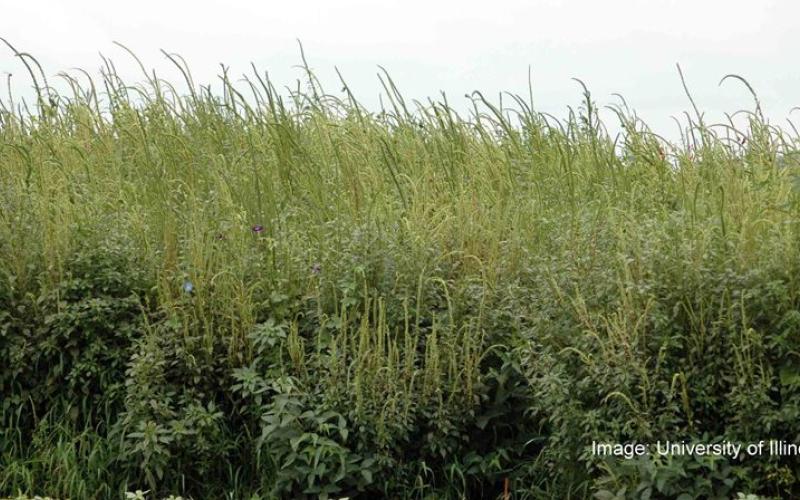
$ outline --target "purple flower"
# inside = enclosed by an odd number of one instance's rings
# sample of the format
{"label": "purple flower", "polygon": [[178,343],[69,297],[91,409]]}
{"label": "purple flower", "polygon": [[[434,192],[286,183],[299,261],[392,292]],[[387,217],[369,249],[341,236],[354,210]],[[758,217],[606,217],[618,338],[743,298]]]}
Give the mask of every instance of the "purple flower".
{"label": "purple flower", "polygon": [[321,264],[317,263],[314,263],[311,269],[312,273],[316,275],[319,275],[321,272],[322,271]]}
{"label": "purple flower", "polygon": [[251,229],[254,233],[258,234],[263,232],[264,231],[264,227],[261,225],[255,224],[257,225],[253,225]]}

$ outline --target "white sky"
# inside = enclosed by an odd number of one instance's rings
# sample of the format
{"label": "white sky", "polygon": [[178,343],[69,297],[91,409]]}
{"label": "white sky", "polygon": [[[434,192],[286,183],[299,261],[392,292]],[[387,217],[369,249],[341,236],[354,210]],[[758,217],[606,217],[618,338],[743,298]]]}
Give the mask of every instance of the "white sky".
{"label": "white sky", "polygon": [[[111,41],[123,42],[161,76],[178,83],[182,77],[157,49],[180,53],[189,63],[197,82],[213,83],[223,61],[235,76],[248,71],[250,62],[269,73],[276,86],[292,85],[300,76],[297,38],[302,41],[311,66],[331,92],[338,89],[334,66],[338,67],[361,102],[375,110],[381,88],[376,76],[379,64],[386,67],[407,99],[436,97],[442,89],[457,108],[466,109],[464,94],[477,89],[492,97],[502,90],[527,95],[528,66],[532,68],[535,107],[564,118],[567,106],[580,104],[580,90],[571,77],[582,78],[600,105],[616,102],[611,93],[620,93],[655,130],[674,138],[678,129],[670,117],[690,109],[674,65],[680,63],[696,102],[712,121],[722,119],[722,112],[754,107],[745,87],[731,80],[719,88],[719,81],[726,73],[738,73],[752,82],[772,123],[784,124],[792,107],[800,104],[800,68],[794,59],[800,52],[800,2],[789,0],[585,0],[407,1],[348,0],[307,2],[293,1],[114,1],[0,0],[0,34],[18,48],[39,58],[49,76],[76,66],[93,71],[102,65],[98,52],[112,58],[123,76],[132,82],[142,79],[131,58]],[[18,87],[27,82],[23,65],[4,47],[0,47],[0,77],[10,72]]]}

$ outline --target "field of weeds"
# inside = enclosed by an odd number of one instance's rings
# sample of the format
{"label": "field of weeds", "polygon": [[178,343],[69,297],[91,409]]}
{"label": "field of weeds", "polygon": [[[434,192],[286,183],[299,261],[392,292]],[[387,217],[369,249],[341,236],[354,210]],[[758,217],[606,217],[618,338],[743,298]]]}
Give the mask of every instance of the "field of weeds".
{"label": "field of weeds", "polygon": [[[744,127],[706,122],[698,111],[685,115],[683,140],[671,144],[650,131],[622,101],[612,108],[624,133],[610,136],[588,91],[576,86],[577,107],[562,119],[539,113],[528,96],[505,95],[502,103],[471,94],[469,115],[458,114],[445,99],[407,103],[387,73],[382,76],[384,110],[366,110],[345,84],[332,96],[310,73],[290,94],[278,89],[256,68],[244,78],[221,74],[222,93],[193,81],[189,68],[175,55],[176,86],[144,69],[141,82],[123,82],[107,59],[100,80],[78,72],[59,75],[59,94],[31,56],[17,53],[37,89],[36,103],[4,98],[0,119],[0,495],[44,495],[61,498],[125,498],[126,492],[143,490],[149,499],[178,495],[194,498],[722,498],[800,495],[798,457],[639,456],[633,459],[592,454],[591,443],[800,441],[800,138],[795,130],[767,124],[756,101]],[[746,84],[733,76],[724,85]]]}

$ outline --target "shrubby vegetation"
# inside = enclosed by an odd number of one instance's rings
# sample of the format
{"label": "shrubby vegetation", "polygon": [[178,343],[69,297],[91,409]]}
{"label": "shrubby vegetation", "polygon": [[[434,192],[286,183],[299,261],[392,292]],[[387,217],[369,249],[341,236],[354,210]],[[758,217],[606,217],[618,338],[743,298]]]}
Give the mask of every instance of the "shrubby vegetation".
{"label": "shrubby vegetation", "polygon": [[506,95],[514,111],[473,94],[474,114],[462,118],[444,101],[408,104],[384,74],[386,109],[374,114],[361,107],[345,85],[341,98],[325,93],[309,70],[304,84],[285,98],[257,71],[237,86],[223,73],[221,94],[195,84],[182,60],[170,55],[186,82],[184,93],[147,71],[144,85],[128,86],[107,61],[101,82],[63,74],[73,93],[55,94],[31,57],[21,54],[38,86],[39,100],[31,108],[6,100],[0,120],[0,494],[84,498],[164,497],[237,498],[301,497],[502,498],[506,486],[512,498],[717,498],[800,495],[797,459],[765,457],[740,460],[683,457],[625,460],[591,456],[590,442],[800,440],[800,268],[798,135],[769,126],[756,108],[745,131],[688,118],[682,144],[672,145],[654,134],[623,104],[614,107],[625,134],[610,138],[590,96],[563,121],[535,112],[529,99]]}

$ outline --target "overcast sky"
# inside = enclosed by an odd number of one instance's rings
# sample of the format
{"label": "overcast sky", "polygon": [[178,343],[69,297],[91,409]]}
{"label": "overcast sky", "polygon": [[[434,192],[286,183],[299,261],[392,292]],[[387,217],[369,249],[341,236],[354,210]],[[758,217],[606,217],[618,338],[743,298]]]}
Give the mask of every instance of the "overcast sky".
{"label": "overcast sky", "polygon": [[[784,123],[792,107],[800,104],[800,69],[795,58],[800,52],[800,3],[793,0],[586,0],[404,1],[348,0],[307,2],[297,1],[112,1],[2,0],[0,34],[18,48],[36,56],[50,75],[76,66],[92,71],[102,64],[98,52],[113,59],[124,78],[134,81],[141,79],[131,58],[111,41],[124,42],[161,76],[178,82],[181,77],[158,50],[180,53],[188,62],[198,82],[213,82],[223,62],[237,75],[248,71],[250,62],[269,73],[276,86],[292,85],[301,74],[295,66],[301,61],[296,40],[301,39],[310,65],[332,92],[337,89],[334,66],[338,67],[357,96],[367,106],[376,108],[381,88],[376,76],[378,64],[386,67],[406,97],[420,99],[445,91],[450,101],[466,108],[464,94],[476,89],[495,97],[500,90],[527,95],[528,66],[532,72],[535,107],[565,117],[567,105],[580,104],[580,89],[571,77],[582,78],[600,105],[616,102],[611,93],[620,93],[655,130],[675,138],[678,129],[670,117],[689,109],[674,63],[680,63],[698,105],[712,120],[723,118],[722,112],[754,107],[745,87],[730,81],[720,87],[718,83],[725,74],[738,73],[752,82],[772,123]],[[25,82],[23,65],[4,48],[0,48],[0,75],[12,73],[17,86]]]}

